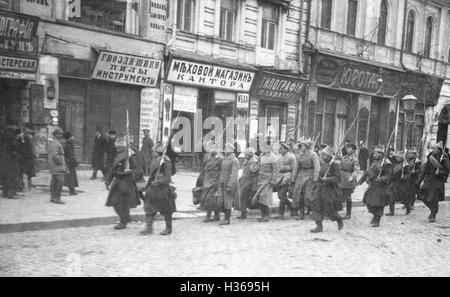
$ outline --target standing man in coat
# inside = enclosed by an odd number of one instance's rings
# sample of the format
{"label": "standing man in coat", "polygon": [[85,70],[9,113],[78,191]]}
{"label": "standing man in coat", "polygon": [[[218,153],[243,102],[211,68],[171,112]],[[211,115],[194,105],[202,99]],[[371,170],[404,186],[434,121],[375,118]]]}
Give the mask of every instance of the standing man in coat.
{"label": "standing man in coat", "polygon": [[68,171],[68,174],[65,175],[65,181],[64,185],[68,187],[71,195],[72,196],[78,195],[77,194],[75,189],[79,186],[76,170],[78,166],[78,162],[75,155],[74,148],[74,139],[73,135],[69,132],[65,132],[63,136],[64,140],[65,140],[63,145],[64,149],[65,159]]}
{"label": "standing man in coat", "polygon": [[225,214],[224,221],[219,224],[222,225],[229,225],[230,223],[232,208],[239,203],[239,185],[238,180],[239,162],[235,154],[235,149],[234,144],[230,143],[226,145],[226,149],[224,158],[222,162],[220,178],[220,184],[222,195],[222,199],[220,202],[220,208]]}
{"label": "standing man in coat", "polygon": [[106,162],[105,171],[108,175],[111,170],[113,166],[115,158],[116,158],[117,154],[117,149],[115,144],[117,136],[117,132],[112,130],[108,132],[108,135],[106,149]]}
{"label": "standing man in coat", "polygon": [[252,201],[252,205],[257,205],[261,212],[261,218],[257,220],[260,222],[269,222],[270,216],[269,207],[271,206],[273,198],[273,190],[277,185],[279,180],[279,176],[278,161],[277,156],[272,152],[272,148],[270,144],[261,145],[260,168],[258,173],[257,192]]}
{"label": "standing man in coat", "polygon": [[162,143],[158,143],[153,149],[154,155],[153,161],[150,167],[150,177],[146,189],[144,203],[144,208],[146,216],[146,226],[145,230],[141,232],[141,235],[149,235],[153,233],[153,224],[155,216],[159,212],[164,216],[166,227],[164,231],[159,234],[165,236],[172,234],[172,217],[174,212],[176,212],[176,195],[174,187],[171,186],[172,170],[172,166],[170,158],[164,155],[165,148]]}
{"label": "standing man in coat", "polygon": [[120,223],[113,228],[116,230],[121,230],[126,229],[127,224],[131,222],[130,209],[136,207],[141,204],[137,187],[136,181],[141,180],[143,176],[142,166],[139,162],[134,151],[128,148],[124,138],[118,138],[116,141],[116,146],[118,150],[118,155],[114,161],[112,169],[107,176],[105,180],[106,188],[109,192],[106,204],[107,207],[113,207],[120,219]]}
{"label": "standing man in coat", "polygon": [[285,207],[292,211],[292,205],[288,198],[288,193],[290,188],[295,184],[295,180],[297,169],[297,161],[295,155],[289,151],[291,149],[287,144],[284,143],[280,144],[279,169],[279,172],[282,179],[281,183],[278,188],[279,208],[279,213],[276,219],[284,219]]}
{"label": "standing man in coat", "polygon": [[389,182],[388,188],[389,196],[389,213],[386,214],[386,216],[395,216],[395,203],[400,202],[405,206],[406,210],[406,215],[409,215],[411,211],[411,198],[409,189],[409,185],[408,181],[410,177],[410,169],[408,163],[405,162],[404,158],[401,153],[397,153],[395,157],[395,163],[392,164],[391,175]]}
{"label": "standing man in coat", "polygon": [[358,182],[357,177],[358,172],[360,169],[359,165],[359,161],[355,154],[356,147],[353,143],[349,143],[345,146],[346,154],[342,158],[340,163],[341,173],[342,178],[339,184],[340,188],[342,189],[342,193],[341,197],[342,203],[346,203],[346,214],[343,220],[347,220],[351,218],[352,208],[352,195],[356,187]]}
{"label": "standing man in coat", "polygon": [[416,182],[419,187],[423,180],[423,184],[420,188],[421,195],[420,196],[425,205],[430,209],[430,214],[428,218],[429,222],[432,223],[436,222],[436,216],[439,210],[439,201],[445,201],[445,189],[444,185],[449,175],[450,166],[448,156],[444,151],[442,147],[438,145],[432,145],[431,150]]}
{"label": "standing man in coat", "polygon": [[20,199],[16,196],[23,178],[21,167],[21,155],[19,145],[19,139],[21,131],[15,126],[9,126],[4,129],[4,133],[2,133],[1,145],[0,149],[1,165],[0,167],[3,197],[10,199]]}
{"label": "standing man in coat", "polygon": [[[205,210],[207,212],[204,222],[207,223],[218,221],[220,221],[220,214],[218,208],[218,198],[220,195],[220,176],[222,165],[223,157],[219,150],[215,144],[210,143],[208,146],[210,151],[205,157],[204,164],[204,168],[199,178],[203,180],[203,187],[201,197],[201,202],[200,206],[201,210]],[[214,218],[211,218],[213,211],[214,213]]]}
{"label": "standing man in coat", "polygon": [[22,149],[22,154],[23,168],[24,172],[27,177],[28,190],[30,190],[33,185],[32,182],[32,178],[36,176],[36,150],[34,141],[33,136],[33,131],[30,126],[27,125],[24,130],[24,132],[21,143]]}
{"label": "standing man in coat", "polygon": [[366,205],[368,210],[373,216],[371,223],[372,227],[380,227],[381,218],[384,214],[384,209],[388,203],[389,199],[388,185],[389,183],[391,172],[391,165],[387,157],[383,163],[385,151],[383,146],[377,146],[373,153],[373,162],[369,168],[361,178],[358,184],[360,185],[367,181],[369,186],[364,194],[363,201]]}
{"label": "standing man in coat", "polygon": [[255,194],[257,189],[257,184],[259,168],[259,160],[256,154],[256,150],[252,148],[248,148],[245,152],[245,158],[242,175],[239,181],[240,193],[240,205],[241,215],[236,219],[247,219],[247,208],[251,205],[252,201],[251,201]]}
{"label": "standing man in coat", "polygon": [[150,174],[149,171],[151,163],[152,165],[153,152],[154,142],[152,138],[150,136],[150,130],[146,129],[144,131],[143,129],[144,135],[141,151],[142,154],[145,159],[145,175]]}
{"label": "standing man in coat", "polygon": [[361,170],[365,173],[368,167],[369,156],[369,152],[364,142],[365,141],[360,141],[358,158]]}
{"label": "standing man in coat", "polygon": [[97,179],[97,174],[99,170],[101,171],[104,177],[108,176],[105,170],[105,156],[107,145],[107,138],[103,135],[103,131],[102,128],[98,127],[97,126],[96,133],[94,140],[94,144],[92,156],[92,162],[93,174],[91,178],[91,180],[93,180]]}
{"label": "standing man in coat", "polygon": [[331,162],[336,151],[329,146],[323,149],[320,156],[323,162],[319,173],[318,184],[314,194],[314,198],[311,204],[312,211],[311,215],[316,224],[316,228],[310,231],[313,233],[318,233],[323,232],[323,221],[325,216],[329,217],[332,221],[336,221],[338,225],[338,229],[342,230],[344,226],[342,217],[338,213],[338,211],[342,210],[342,204],[340,198],[341,193],[338,184],[341,178],[341,173],[339,165],[335,162]]}
{"label": "standing man in coat", "polygon": [[53,132],[53,140],[49,143],[48,148],[48,161],[49,171],[51,175],[50,194],[51,192],[51,202],[57,204],[65,204],[61,199],[61,193],[64,183],[64,177],[68,172],[65,160],[65,155],[63,146],[61,142],[63,137],[63,133],[62,129],[58,128]]}
{"label": "standing man in coat", "polygon": [[411,210],[413,210],[415,201],[420,191],[420,186],[416,186],[416,180],[417,182],[421,170],[422,164],[419,158],[418,159],[418,154],[417,149],[414,147],[410,149],[409,148],[407,156],[407,160],[410,170],[410,176],[408,182],[409,186],[408,186],[411,204]]}

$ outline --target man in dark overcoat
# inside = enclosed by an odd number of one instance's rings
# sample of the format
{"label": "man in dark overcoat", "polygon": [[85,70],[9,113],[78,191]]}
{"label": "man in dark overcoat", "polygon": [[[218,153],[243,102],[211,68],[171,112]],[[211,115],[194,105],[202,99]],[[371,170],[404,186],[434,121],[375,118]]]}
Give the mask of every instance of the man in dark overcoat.
{"label": "man in dark overcoat", "polygon": [[143,176],[142,166],[139,162],[134,151],[128,149],[124,138],[118,138],[116,142],[116,146],[118,150],[118,155],[114,161],[112,169],[105,179],[106,186],[109,191],[106,206],[113,207],[120,219],[120,223],[114,227],[117,230],[121,230],[126,229],[128,223],[131,222],[130,209],[136,207],[141,204],[137,187],[136,181],[141,180]]}
{"label": "man in dark overcoat", "polygon": [[143,129],[144,135],[144,137],[142,141],[142,145],[141,152],[143,156],[145,159],[145,175],[149,174],[150,165],[152,164],[153,152],[154,142],[152,138],[150,136],[150,130],[146,129],[144,131]]}
{"label": "man in dark overcoat", "polygon": [[76,192],[76,188],[79,187],[78,179],[76,169],[78,166],[78,162],[75,155],[74,146],[74,137],[71,132],[65,132],[63,136],[64,140],[65,140],[63,144],[66,163],[68,171],[64,178],[64,185],[68,187],[70,192],[70,196],[74,196],[78,195]]}
{"label": "man in dark overcoat", "polygon": [[24,132],[20,142],[19,143],[21,147],[21,151],[22,163],[23,173],[27,176],[28,190],[30,190],[32,186],[32,178],[36,176],[36,150],[34,141],[33,136],[33,130],[28,126],[24,128]]}
{"label": "man in dark overcoat", "polygon": [[247,208],[251,205],[251,201],[256,192],[257,188],[257,183],[259,168],[259,160],[256,154],[256,150],[252,148],[248,148],[245,152],[245,158],[242,175],[239,180],[240,194],[240,203],[239,207],[241,211],[241,215],[236,219],[247,219],[247,215],[248,213]]}
{"label": "man in dark overcoat", "polygon": [[409,164],[405,162],[404,158],[401,153],[397,153],[395,157],[395,163],[392,164],[391,169],[391,176],[389,182],[388,188],[389,198],[389,213],[386,214],[386,216],[395,216],[395,204],[400,201],[405,207],[406,211],[406,215],[409,215],[411,211],[411,203],[412,203],[409,189],[409,185],[408,181],[410,177],[410,171]]}
{"label": "man in dark overcoat", "polygon": [[105,170],[105,156],[107,145],[107,138],[103,133],[103,132],[102,128],[98,127],[97,126],[96,133],[94,140],[94,144],[92,156],[92,162],[93,174],[91,178],[91,180],[93,180],[97,179],[97,174],[99,170],[101,171],[104,177],[108,176]]}
{"label": "man in dark overcoat", "polygon": [[0,165],[3,197],[10,199],[18,199],[17,195],[16,195],[22,181],[21,158],[20,150],[19,145],[19,141],[20,129],[15,126],[8,126],[4,131],[2,136],[1,151],[1,167]]}
{"label": "man in dark overcoat", "polygon": [[115,144],[117,136],[117,135],[116,131],[112,130],[108,132],[108,136],[106,150],[106,158],[105,171],[108,175],[111,170],[113,166],[115,158],[116,158],[117,154],[117,149]]}

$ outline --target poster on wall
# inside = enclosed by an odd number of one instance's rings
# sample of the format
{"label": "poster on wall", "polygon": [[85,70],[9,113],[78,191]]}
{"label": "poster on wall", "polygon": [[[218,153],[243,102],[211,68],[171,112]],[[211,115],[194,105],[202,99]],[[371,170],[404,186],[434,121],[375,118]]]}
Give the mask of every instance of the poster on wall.
{"label": "poster on wall", "polygon": [[170,133],[172,117],[173,106],[172,106],[174,90],[174,86],[170,84],[165,84],[164,87],[163,111],[163,134],[162,138],[164,143],[166,143],[167,142],[170,135]]}
{"label": "poster on wall", "polygon": [[250,119],[249,138],[252,145],[254,141],[256,145],[256,141],[258,134],[258,123],[259,101],[257,100],[252,100],[250,108]]}
{"label": "poster on wall", "polygon": [[44,86],[44,108],[49,109],[57,109],[58,104],[59,100],[59,60],[57,57],[47,56],[42,56],[39,61],[39,65],[38,82]]}
{"label": "poster on wall", "polygon": [[190,113],[197,113],[198,92],[198,88],[194,88],[179,86],[175,86],[174,96],[173,101],[173,110],[178,111]]}
{"label": "poster on wall", "polygon": [[288,112],[287,131],[287,140],[292,139],[296,140],[295,139],[295,133],[299,130],[298,127],[300,120],[297,125],[296,123],[296,119],[297,111],[296,105],[292,104],[289,104],[288,108]]}
{"label": "poster on wall", "polygon": [[160,89],[156,88],[144,88],[141,92],[141,98],[140,121],[140,129],[139,133],[140,137],[139,141],[141,149],[142,147],[142,141],[144,137],[144,130],[150,130],[150,137],[156,142],[158,138],[159,120],[159,113],[160,93]]}
{"label": "poster on wall", "polygon": [[167,18],[168,13],[167,0],[150,0],[149,2],[147,26],[147,37],[149,37],[153,40],[166,43],[166,32],[168,24],[168,16]]}

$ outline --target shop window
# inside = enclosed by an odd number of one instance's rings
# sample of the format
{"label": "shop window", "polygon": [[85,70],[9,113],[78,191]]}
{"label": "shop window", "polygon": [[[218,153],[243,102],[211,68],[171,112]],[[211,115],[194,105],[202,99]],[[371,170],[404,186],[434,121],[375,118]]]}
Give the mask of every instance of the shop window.
{"label": "shop window", "polygon": [[388,16],[388,8],[386,0],[382,0],[380,7],[380,14],[378,28],[378,43],[382,45],[386,45],[387,24]]}
{"label": "shop window", "polygon": [[139,34],[140,20],[140,0],[132,0],[128,1],[118,0],[80,0],[78,1],[70,1],[68,9],[69,14],[68,17],[69,21],[77,22],[94,26],[117,32],[123,32],[137,35]]}
{"label": "shop window", "polygon": [[414,120],[414,134],[413,134],[411,146],[414,146],[418,148],[420,144],[420,140],[422,139],[424,133],[425,119],[425,114],[423,105],[418,105],[416,108]]}
{"label": "shop window", "polygon": [[331,29],[332,9],[333,0],[322,0],[321,22],[321,27],[325,29]]}
{"label": "shop window", "polygon": [[233,41],[235,32],[235,26],[236,18],[237,14],[238,0],[221,0],[220,23],[220,27],[219,34],[220,38],[230,41]]}
{"label": "shop window", "polygon": [[361,142],[361,140],[365,142],[367,141],[367,135],[369,119],[369,113],[368,109],[364,108],[363,107],[360,111],[359,119],[358,124],[358,138]]}
{"label": "shop window", "polygon": [[396,113],[397,112],[391,111],[389,115],[389,131],[388,135],[389,137],[391,136],[394,129],[395,129]]}
{"label": "shop window", "polygon": [[316,130],[314,126],[314,117],[316,110],[316,103],[313,101],[312,101],[308,103],[308,112],[307,119],[308,117],[307,130],[307,134],[310,139],[315,139],[317,136],[319,132],[318,131],[316,135]]}
{"label": "shop window", "polygon": [[355,36],[356,29],[357,13],[358,5],[358,1],[356,0],[348,0],[348,4],[347,21],[347,34],[353,36]]}
{"label": "shop window", "polygon": [[177,29],[189,32],[193,32],[194,31],[195,9],[195,0],[177,0]]}
{"label": "shop window", "polygon": [[425,44],[424,53],[425,57],[430,58],[431,54],[432,40],[433,30],[434,22],[432,17],[431,16],[427,18],[426,25]]}
{"label": "shop window", "polygon": [[324,101],[322,96],[319,96],[317,100],[316,107],[315,115],[314,134],[317,135],[320,133],[321,133],[321,137],[320,138],[322,142],[323,136],[323,132],[322,128],[323,124]]}
{"label": "shop window", "polygon": [[412,11],[410,11],[408,15],[407,22],[407,26],[405,44],[405,51],[411,53],[412,53],[413,49],[414,36],[415,18],[415,13]]}
{"label": "shop window", "polygon": [[269,3],[263,4],[262,26],[261,43],[261,47],[270,50],[275,50],[275,43],[277,39],[277,27],[279,15],[279,9],[274,5]]}

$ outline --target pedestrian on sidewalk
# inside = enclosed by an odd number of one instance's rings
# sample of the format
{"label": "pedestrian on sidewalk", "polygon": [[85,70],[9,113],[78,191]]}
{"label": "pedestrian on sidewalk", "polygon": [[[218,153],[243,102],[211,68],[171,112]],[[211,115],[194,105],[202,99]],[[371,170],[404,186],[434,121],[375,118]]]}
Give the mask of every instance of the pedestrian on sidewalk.
{"label": "pedestrian on sidewalk", "polygon": [[116,142],[117,135],[116,131],[112,130],[108,132],[108,135],[106,149],[106,159],[105,170],[106,174],[109,174],[113,166],[115,158],[117,157],[118,152],[115,144]]}
{"label": "pedestrian on sidewalk", "polygon": [[360,141],[359,148],[358,158],[361,170],[364,172],[366,172],[368,167],[371,164],[368,164],[369,158],[369,152],[366,146],[364,141]]}
{"label": "pedestrian on sidewalk", "polygon": [[240,165],[239,161],[235,154],[235,148],[234,144],[230,143],[226,145],[226,148],[223,161],[222,159],[221,171],[219,180],[220,180],[221,193],[222,195],[219,204],[219,210],[224,212],[225,216],[224,221],[219,224],[221,225],[229,225],[231,218],[231,214],[233,207],[239,208],[239,194],[240,194],[239,190],[238,173]]}
{"label": "pedestrian on sidewalk", "polygon": [[64,148],[61,142],[63,135],[63,131],[61,128],[57,128],[53,133],[53,140],[49,143],[48,148],[48,161],[49,171],[51,175],[50,194],[51,192],[51,202],[57,204],[65,204],[61,199],[61,193],[64,183],[64,177],[68,172],[65,157]]}
{"label": "pedestrian on sidewalk", "polygon": [[408,181],[408,186],[411,204],[411,210],[415,209],[414,208],[414,204],[420,191],[420,186],[416,186],[416,180],[417,182],[421,170],[422,164],[419,158],[418,157],[417,149],[414,147],[409,150],[408,151],[407,160],[410,170],[410,177]]}
{"label": "pedestrian on sidewalk", "polygon": [[74,148],[74,137],[71,132],[65,132],[63,136],[64,140],[65,140],[63,145],[64,149],[65,159],[68,171],[64,178],[64,186],[68,187],[70,192],[69,195],[73,196],[77,196],[76,190],[79,186],[77,174],[76,169],[79,165],[75,155]]}
{"label": "pedestrian on sidewalk", "polygon": [[348,143],[345,147],[346,153],[342,158],[340,163],[341,173],[342,178],[339,185],[342,191],[341,199],[342,203],[346,203],[346,214],[343,220],[347,220],[351,218],[352,208],[352,195],[356,187],[358,182],[357,177],[358,171],[360,170],[359,161],[355,153],[356,149],[356,145],[352,143]]}
{"label": "pedestrian on sidewalk", "polygon": [[[199,178],[203,180],[203,188],[201,198],[200,208],[207,212],[204,222],[207,223],[216,221],[220,221],[220,214],[218,210],[218,199],[220,196],[220,175],[222,168],[223,157],[218,148],[216,144],[209,143],[207,147],[210,152],[206,154],[204,164],[204,168],[200,177]],[[211,218],[213,211],[214,213],[214,218]]]}
{"label": "pedestrian on sidewalk", "polygon": [[406,209],[406,215],[409,215],[411,211],[411,197],[409,189],[408,190],[409,185],[408,181],[410,177],[410,169],[408,163],[404,159],[401,152],[398,152],[395,157],[395,163],[392,164],[392,169],[391,176],[389,182],[388,188],[389,196],[389,213],[386,214],[386,216],[395,216],[395,205],[398,201],[402,203]]}
{"label": "pedestrian on sidewalk", "polygon": [[141,152],[145,159],[145,175],[149,175],[149,170],[152,163],[153,153],[154,142],[152,138],[150,136],[150,130],[148,129],[143,129],[144,137],[142,141],[142,145]]}
{"label": "pedestrian on sidewalk", "polygon": [[278,160],[277,156],[272,152],[272,148],[269,140],[265,145],[261,145],[260,167],[258,173],[257,192],[252,200],[252,204],[258,207],[261,211],[261,218],[257,220],[260,222],[270,222],[270,213],[269,209],[272,204],[273,198],[273,190],[277,185],[279,181],[279,177]]}
{"label": "pedestrian on sidewalk", "polygon": [[336,153],[334,149],[328,146],[322,150],[321,154],[322,164],[318,180],[317,186],[314,192],[314,198],[311,204],[312,211],[311,215],[316,224],[316,228],[310,231],[313,233],[318,233],[323,232],[323,221],[325,216],[329,217],[332,221],[336,221],[339,230],[342,230],[344,226],[342,217],[339,215],[338,211],[342,210],[341,196],[342,194],[338,184],[341,179],[341,172],[339,164],[333,161],[332,163],[334,154]]}
{"label": "pedestrian on sidewalk", "polygon": [[93,180],[97,179],[97,175],[99,170],[101,171],[104,177],[108,176],[105,170],[105,156],[107,144],[107,137],[103,134],[103,130],[101,127],[97,127],[96,130],[96,134],[94,140],[94,145],[92,155],[92,163],[93,173],[91,179],[92,180]]}
{"label": "pedestrian on sidewalk", "polygon": [[33,187],[32,178],[36,176],[36,152],[35,145],[33,137],[33,131],[31,125],[25,125],[24,132],[20,142],[22,164],[23,168],[23,172],[27,177],[28,191]]}
{"label": "pedestrian on sidewalk", "polygon": [[21,132],[17,126],[9,126],[4,129],[2,135],[0,153],[1,167],[0,165],[2,188],[2,196],[9,199],[19,199],[17,194],[23,181],[22,170],[22,165],[21,154],[19,146],[19,139]]}
{"label": "pedestrian on sidewalk", "polygon": [[112,169],[105,179],[106,189],[109,190],[106,205],[108,207],[113,207],[120,219],[120,223],[113,228],[119,230],[126,229],[127,224],[131,222],[130,209],[135,208],[141,204],[136,182],[136,181],[141,179],[143,175],[142,166],[137,160],[135,152],[132,150],[127,148],[127,144],[125,138],[117,138],[116,145],[118,151],[118,155],[114,161]]}
{"label": "pedestrian on sidewalk", "polygon": [[384,153],[384,146],[379,146],[374,149],[373,156],[373,161],[370,167],[363,175],[357,184],[362,185],[365,181],[369,185],[364,194],[363,201],[366,205],[368,210],[373,216],[371,223],[372,227],[380,227],[381,218],[384,214],[384,209],[388,203],[389,199],[388,184],[391,172],[391,165],[387,157],[383,163]]}
{"label": "pedestrian on sidewalk", "polygon": [[292,213],[292,204],[288,197],[288,193],[295,183],[295,175],[297,171],[297,162],[296,158],[294,154],[290,152],[290,148],[287,144],[283,143],[280,146],[280,153],[278,163],[279,169],[279,173],[282,178],[282,181],[278,188],[279,207],[279,211],[278,215],[275,219],[284,219],[284,217],[286,206]]}
{"label": "pedestrian on sidewalk", "polygon": [[259,160],[256,154],[256,150],[252,148],[248,148],[245,152],[245,160],[243,166],[243,170],[242,175],[239,181],[240,193],[240,205],[241,215],[236,219],[247,219],[247,210],[251,205],[251,201],[255,194],[257,189],[257,183],[259,168]]}
{"label": "pedestrian on sidewalk", "polygon": [[440,145],[434,144],[431,148],[431,152],[428,156],[426,161],[415,184],[419,187],[423,180],[423,184],[420,188],[420,198],[430,210],[429,222],[432,223],[436,222],[436,216],[439,210],[439,201],[445,201],[445,182],[449,175],[450,166],[448,156]]}
{"label": "pedestrian on sidewalk", "polygon": [[166,227],[164,231],[159,234],[165,236],[172,234],[172,217],[174,212],[176,212],[176,197],[175,188],[171,186],[172,170],[172,166],[170,158],[164,154],[165,148],[162,143],[158,143],[153,149],[154,154],[152,163],[150,167],[150,176],[145,193],[144,206],[146,217],[146,228],[141,233],[141,235],[148,235],[153,233],[153,224],[155,216],[159,212],[164,216]]}
{"label": "pedestrian on sidewalk", "polygon": [[305,208],[310,201],[312,201],[321,166],[319,158],[316,152],[311,151],[311,145],[308,141],[304,140],[300,142],[300,153],[297,162],[297,170],[293,194],[292,205],[293,213],[290,215],[297,216],[297,220],[305,220]]}

